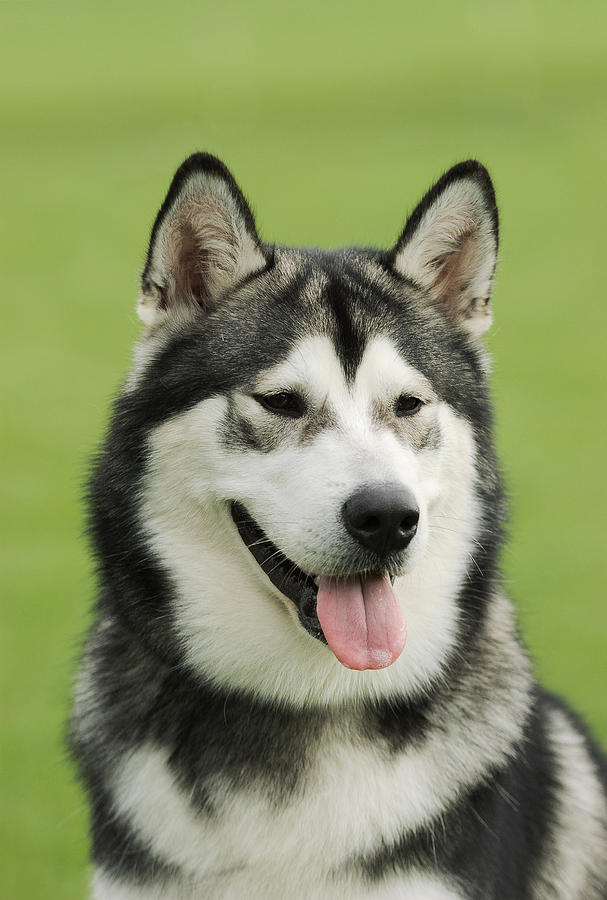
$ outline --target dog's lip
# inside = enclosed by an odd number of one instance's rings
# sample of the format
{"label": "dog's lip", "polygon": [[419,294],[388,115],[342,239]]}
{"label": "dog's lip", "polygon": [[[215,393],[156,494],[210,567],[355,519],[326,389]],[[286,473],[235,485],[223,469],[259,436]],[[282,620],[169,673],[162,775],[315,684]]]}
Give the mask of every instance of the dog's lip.
{"label": "dog's lip", "polygon": [[301,624],[312,636],[326,643],[316,612],[317,584],[314,576],[307,574],[293,562],[271,541],[241,503],[233,501],[231,505],[231,515],[243,542],[273,585],[285,596],[294,603],[298,611]]}
{"label": "dog's lip", "polygon": [[[231,515],[242,541],[266,575],[279,592],[293,602],[297,608],[301,624],[312,636],[326,643],[316,611],[319,576],[306,573],[283,553],[269,538],[240,502],[231,501]],[[362,576],[364,572],[330,573],[331,574],[358,574]],[[394,582],[396,575],[390,574],[391,581]]]}

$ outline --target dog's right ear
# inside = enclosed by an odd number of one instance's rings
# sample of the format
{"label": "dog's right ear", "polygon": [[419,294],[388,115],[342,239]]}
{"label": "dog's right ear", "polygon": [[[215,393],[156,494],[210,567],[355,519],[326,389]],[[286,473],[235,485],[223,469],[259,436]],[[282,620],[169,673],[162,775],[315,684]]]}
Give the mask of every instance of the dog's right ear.
{"label": "dog's right ear", "polygon": [[173,314],[196,310],[211,311],[225,291],[247,276],[268,266],[261,247],[252,213],[232,175],[221,161],[210,154],[196,153],[188,158],[177,171],[153,226],[145,267],[142,276],[142,290],[138,303],[138,315],[147,326],[155,326],[170,318]]}

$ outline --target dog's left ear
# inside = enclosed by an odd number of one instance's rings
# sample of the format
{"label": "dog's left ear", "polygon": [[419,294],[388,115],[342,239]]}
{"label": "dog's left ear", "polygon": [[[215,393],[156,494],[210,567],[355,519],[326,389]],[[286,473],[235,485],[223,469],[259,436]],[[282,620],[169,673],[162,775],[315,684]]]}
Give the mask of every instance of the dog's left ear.
{"label": "dog's left ear", "polygon": [[210,154],[196,153],[188,158],[177,171],[153,227],[145,266],[142,276],[142,289],[138,304],[138,314],[145,324],[155,326],[178,315],[212,311],[224,293],[247,276],[266,267],[267,263],[250,208],[230,172],[220,160]]}
{"label": "dog's left ear", "polygon": [[472,336],[480,336],[490,327],[492,317],[489,303],[498,247],[498,217],[494,190],[488,171],[477,161],[467,161],[454,166],[431,188],[411,215],[398,242],[389,257],[390,263],[397,272],[419,284],[452,321]]}

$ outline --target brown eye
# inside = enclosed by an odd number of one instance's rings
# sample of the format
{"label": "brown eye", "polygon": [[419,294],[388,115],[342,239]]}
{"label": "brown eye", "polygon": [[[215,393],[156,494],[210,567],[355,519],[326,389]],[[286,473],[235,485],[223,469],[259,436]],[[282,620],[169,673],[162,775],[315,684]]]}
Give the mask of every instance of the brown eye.
{"label": "brown eye", "polygon": [[298,418],[302,416],[305,408],[302,399],[296,394],[289,392],[282,391],[274,394],[266,395],[254,395],[254,399],[264,408],[273,413],[293,418]]}
{"label": "brown eye", "polygon": [[395,412],[397,416],[401,417],[414,415],[420,410],[423,404],[420,399],[412,396],[401,395],[396,402],[395,407]]}

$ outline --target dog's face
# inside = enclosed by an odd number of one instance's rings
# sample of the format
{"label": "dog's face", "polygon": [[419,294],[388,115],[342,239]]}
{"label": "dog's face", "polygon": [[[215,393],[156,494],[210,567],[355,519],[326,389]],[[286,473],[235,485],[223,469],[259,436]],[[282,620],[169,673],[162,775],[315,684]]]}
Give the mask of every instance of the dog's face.
{"label": "dog's face", "polygon": [[488,302],[497,245],[497,222],[492,188],[484,168],[470,162],[454,168],[426,196],[409,221],[395,248],[387,253],[351,250],[328,253],[265,247],[258,239],[250,211],[228,171],[213,158],[198,154],[179,169],[154,227],[138,310],[147,327],[122,401],[145,419],[146,463],[138,490],[139,522],[149,548],[169,573],[174,589],[170,614],[189,664],[213,681],[292,702],[324,701],[423,689],[445,663],[463,613],[456,600],[486,513],[478,488],[479,471],[487,466],[487,404],[484,385],[484,353],[478,340],[490,322]]}

